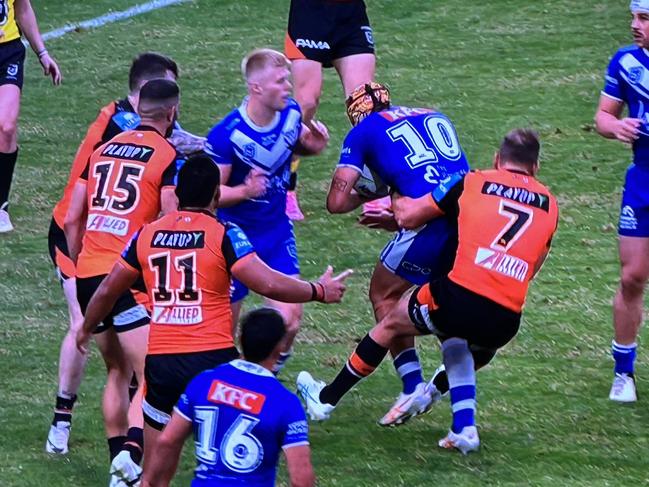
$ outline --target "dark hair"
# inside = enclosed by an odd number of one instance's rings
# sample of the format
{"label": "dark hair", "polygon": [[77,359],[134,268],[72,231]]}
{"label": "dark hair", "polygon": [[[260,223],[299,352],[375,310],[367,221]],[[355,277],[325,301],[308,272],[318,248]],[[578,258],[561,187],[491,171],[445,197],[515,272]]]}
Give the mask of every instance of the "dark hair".
{"label": "dark hair", "polygon": [[158,53],[152,52],[145,52],[133,59],[129,72],[129,89],[132,91],[136,90],[138,86],[142,81],[160,78],[164,78],[169,70],[178,78],[178,67],[175,61],[168,57]]}
{"label": "dark hair", "polygon": [[208,155],[200,154],[188,158],[179,171],[175,191],[179,201],[179,208],[190,207],[206,208],[211,202],[214,196],[216,190],[220,183],[220,172],[218,167]]}
{"label": "dark hair", "polygon": [[256,363],[260,363],[269,357],[280,341],[284,338],[286,331],[284,320],[280,313],[274,309],[270,308],[261,308],[252,311],[245,315],[241,321],[241,336],[240,340],[243,355],[246,360]]}
{"label": "dark hair", "polygon": [[538,133],[531,129],[513,129],[502,140],[499,151],[501,161],[516,163],[529,168],[538,163],[540,148],[540,139]]}
{"label": "dark hair", "polygon": [[139,97],[140,101],[149,102],[153,104],[164,102],[171,99],[175,105],[180,93],[179,87],[175,81],[164,79],[154,79],[149,81],[148,81],[142,86]]}

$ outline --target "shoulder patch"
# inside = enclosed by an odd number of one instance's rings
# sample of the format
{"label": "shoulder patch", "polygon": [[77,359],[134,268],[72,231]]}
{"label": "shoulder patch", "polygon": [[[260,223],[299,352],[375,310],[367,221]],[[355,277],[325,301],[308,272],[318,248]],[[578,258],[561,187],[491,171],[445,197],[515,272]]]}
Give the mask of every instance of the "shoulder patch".
{"label": "shoulder patch", "polygon": [[241,258],[254,251],[254,248],[241,228],[234,224],[230,223],[225,223],[225,230],[226,234],[230,240],[232,247],[237,258]]}
{"label": "shoulder patch", "polygon": [[460,171],[449,176],[440,182],[440,184],[432,191],[432,195],[433,199],[437,202],[441,201],[452,188],[463,179],[466,173]]}
{"label": "shoulder patch", "polygon": [[112,117],[112,121],[123,131],[131,130],[136,128],[140,125],[141,121],[140,117],[137,113],[122,111],[117,113]]}

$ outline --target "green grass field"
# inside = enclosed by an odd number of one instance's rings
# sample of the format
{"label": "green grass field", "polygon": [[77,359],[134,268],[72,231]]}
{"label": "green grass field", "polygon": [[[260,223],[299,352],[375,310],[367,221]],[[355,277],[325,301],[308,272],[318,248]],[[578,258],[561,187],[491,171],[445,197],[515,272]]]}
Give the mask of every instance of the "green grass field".
{"label": "green grass field", "polygon": [[[500,137],[513,126],[532,126],[541,132],[544,143],[541,177],[559,197],[562,220],[551,257],[533,286],[521,333],[478,378],[478,418],[483,445],[481,452],[467,457],[437,449],[436,443],[450,423],[448,402],[400,429],[381,429],[375,425],[400,389],[389,361],[344,400],[330,422],[311,426],[315,469],[321,486],[541,485],[640,485],[649,482],[647,460],[649,412],[646,381],[639,380],[640,402],[626,407],[607,400],[613,370],[609,352],[612,331],[610,305],[617,281],[616,226],[622,178],[631,155],[628,148],[595,135],[592,121],[607,61],[618,47],[629,42],[627,2],[575,2],[570,0],[473,2],[401,0],[367,0],[378,48],[378,78],[391,86],[395,102],[407,105],[434,105],[451,117],[473,167],[487,167]],[[203,134],[245,95],[238,68],[241,57],[255,46],[282,46],[289,0],[197,0],[87,32],[73,33],[48,44],[64,71],[64,85],[56,90],[43,78],[34,55],[28,61],[20,126],[21,151],[14,183],[12,217],[17,230],[0,238],[0,486],[106,486],[108,461],[99,406],[104,372],[99,356],[93,352],[75,414],[70,454],[65,458],[48,458],[43,449],[56,390],[58,351],[67,323],[65,303],[47,255],[46,235],[52,207],[59,198],[77,145],[101,106],[125,94],[129,59],[142,50],[157,50],[173,56],[181,65],[182,121],[187,129]],[[340,87],[335,72],[327,72],[319,118],[329,125],[333,140],[324,155],[301,163],[300,196],[308,220],[296,226],[304,276],[315,277],[329,264],[356,269],[344,304],[334,307],[308,304],[296,354],[282,378],[290,388],[298,371],[306,368],[322,378],[331,380],[359,338],[373,325],[367,291],[370,274],[388,234],[357,227],[354,216],[328,216],[323,198],[347,128]],[[133,5],[139,0],[33,0],[43,31]],[[426,373],[431,374],[439,361],[438,345],[429,337],[419,347]],[[187,485],[192,475],[191,448],[187,448],[175,485]],[[640,348],[639,376],[648,367],[647,353]]]}

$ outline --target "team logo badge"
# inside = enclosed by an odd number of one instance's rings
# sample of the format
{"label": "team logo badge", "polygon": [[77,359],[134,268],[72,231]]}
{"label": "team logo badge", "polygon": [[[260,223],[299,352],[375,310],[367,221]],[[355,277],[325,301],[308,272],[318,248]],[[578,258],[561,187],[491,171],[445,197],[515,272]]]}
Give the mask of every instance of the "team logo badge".
{"label": "team logo badge", "polygon": [[7,75],[10,77],[14,77],[17,75],[19,68],[18,64],[9,64],[7,68]]}
{"label": "team logo badge", "polygon": [[640,82],[643,76],[644,71],[644,67],[637,66],[632,68],[631,68],[629,72],[629,82],[632,84],[636,84]]}
{"label": "team logo badge", "polygon": [[367,41],[370,46],[374,45],[373,35],[371,27],[367,26],[362,26],[364,27],[361,27],[365,35]]}
{"label": "team logo badge", "polygon": [[243,151],[246,158],[252,159],[255,157],[256,153],[256,147],[254,143],[248,143],[243,146]]}

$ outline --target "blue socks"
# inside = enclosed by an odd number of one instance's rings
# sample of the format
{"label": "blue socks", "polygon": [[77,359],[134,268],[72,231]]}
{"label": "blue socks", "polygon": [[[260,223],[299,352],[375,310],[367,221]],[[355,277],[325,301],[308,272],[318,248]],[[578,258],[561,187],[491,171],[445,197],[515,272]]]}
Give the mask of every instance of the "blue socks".
{"label": "blue socks", "polygon": [[611,350],[612,355],[615,362],[615,368],[614,370],[616,374],[621,374],[634,375],[634,367],[636,355],[637,344],[635,343],[628,345],[620,345],[613,339]]}
{"label": "blue socks", "polygon": [[425,382],[422,374],[422,370],[416,350],[414,347],[402,351],[398,356],[393,359],[393,363],[396,370],[403,383],[403,394],[410,394],[414,392],[418,384]]}

